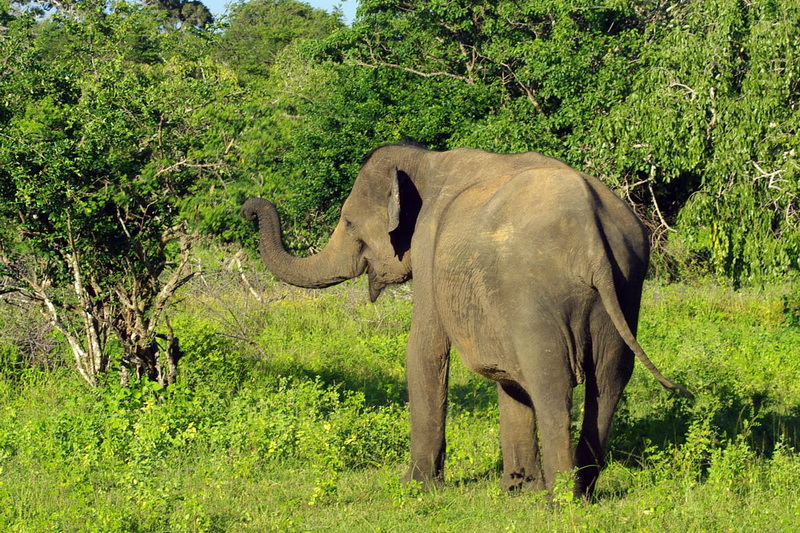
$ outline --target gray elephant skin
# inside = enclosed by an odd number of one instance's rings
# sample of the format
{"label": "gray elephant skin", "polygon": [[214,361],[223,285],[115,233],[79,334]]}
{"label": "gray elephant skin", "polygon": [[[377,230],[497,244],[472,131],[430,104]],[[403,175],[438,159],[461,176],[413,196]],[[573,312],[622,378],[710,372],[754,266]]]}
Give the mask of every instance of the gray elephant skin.
{"label": "gray elephant skin", "polygon": [[[469,369],[497,382],[504,487],[552,491],[559,473],[573,477],[577,495],[591,494],[606,455],[613,414],[638,358],[666,388],[690,396],[687,390],[665,378],[649,360],[635,338],[642,287],[649,258],[647,231],[628,206],[600,181],[551,158],[533,152],[501,155],[468,148],[439,152],[411,146],[390,145],[379,148],[368,156],[341,211],[341,217],[326,247],[316,254],[302,259],[286,252],[282,244],[280,222],[273,204],[260,198],[249,199],[242,207],[242,217],[259,223],[261,257],[269,270],[286,283],[307,288],[323,288],[368,273],[370,300],[375,301],[386,286],[414,278],[412,323],[407,348],[407,373],[411,429],[411,464],[404,480],[417,480],[428,486],[443,481],[449,357],[452,345]],[[585,403],[579,440],[573,451],[571,424],[573,387],[585,382]]]}

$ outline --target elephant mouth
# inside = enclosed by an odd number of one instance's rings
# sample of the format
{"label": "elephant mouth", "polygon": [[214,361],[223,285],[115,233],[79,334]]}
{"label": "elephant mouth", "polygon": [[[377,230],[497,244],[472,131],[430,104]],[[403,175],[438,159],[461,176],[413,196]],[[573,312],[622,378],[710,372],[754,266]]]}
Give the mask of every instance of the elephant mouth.
{"label": "elephant mouth", "polygon": [[383,290],[388,284],[384,281],[380,280],[371,264],[368,264],[367,269],[368,278],[369,284],[369,289],[370,301],[374,303],[380,295]]}

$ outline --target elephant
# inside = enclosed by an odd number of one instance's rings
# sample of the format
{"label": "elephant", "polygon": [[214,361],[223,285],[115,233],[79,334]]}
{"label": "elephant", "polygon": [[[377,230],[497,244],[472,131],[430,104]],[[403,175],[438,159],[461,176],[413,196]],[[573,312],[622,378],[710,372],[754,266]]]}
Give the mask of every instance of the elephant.
{"label": "elephant", "polygon": [[[242,204],[242,217],[258,223],[260,256],[268,269],[281,280],[299,287],[324,288],[367,273],[370,300],[374,302],[386,286],[414,279],[411,325],[405,356],[411,431],[411,464],[403,480],[436,486],[443,483],[448,380],[451,346],[469,369],[496,382],[499,406],[503,488],[552,491],[559,475],[569,476],[576,495],[590,497],[606,455],[613,414],[634,367],[634,354],[666,389],[691,397],[690,391],[664,377],[649,359],[635,338],[644,279],[649,259],[648,232],[627,204],[597,179],[539,153],[498,154],[470,148],[436,151],[413,145],[385,145],[368,155],[341,210],[341,216],[326,246],[317,253],[303,258],[288,253],[281,243],[282,231],[274,204],[256,197]],[[585,383],[585,401],[580,436],[573,450],[571,419],[573,388]]]}

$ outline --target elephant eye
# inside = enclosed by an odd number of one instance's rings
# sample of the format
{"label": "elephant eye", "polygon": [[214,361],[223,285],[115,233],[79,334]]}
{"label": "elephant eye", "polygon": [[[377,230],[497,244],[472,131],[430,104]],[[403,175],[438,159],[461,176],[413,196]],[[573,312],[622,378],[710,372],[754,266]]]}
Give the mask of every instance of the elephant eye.
{"label": "elephant eye", "polygon": [[353,223],[350,219],[346,218],[344,220],[346,230],[350,232],[354,231],[355,227]]}

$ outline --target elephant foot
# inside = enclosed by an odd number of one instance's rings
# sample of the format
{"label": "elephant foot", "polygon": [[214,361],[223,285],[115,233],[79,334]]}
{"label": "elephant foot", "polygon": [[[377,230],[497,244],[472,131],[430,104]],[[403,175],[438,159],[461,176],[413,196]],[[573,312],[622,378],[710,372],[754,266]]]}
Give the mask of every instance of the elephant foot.
{"label": "elephant foot", "polygon": [[580,482],[575,485],[574,491],[574,495],[576,499],[581,499],[588,502],[595,501],[594,493],[595,494],[594,487],[595,489],[594,482],[588,486]]}
{"label": "elephant foot", "polygon": [[541,475],[537,476],[533,475],[528,475],[524,472],[518,472],[504,473],[503,477],[500,482],[502,488],[509,491],[532,490],[537,492],[547,490]]}
{"label": "elephant foot", "polygon": [[442,473],[427,473],[416,466],[412,466],[401,479],[401,483],[405,485],[415,483],[420,484],[422,489],[426,490],[434,488],[441,488],[444,484],[444,482]]}
{"label": "elephant foot", "polygon": [[596,483],[599,476],[599,467],[596,465],[590,465],[578,469],[576,477],[575,488],[575,493],[576,497],[580,497],[586,500],[592,500]]}

